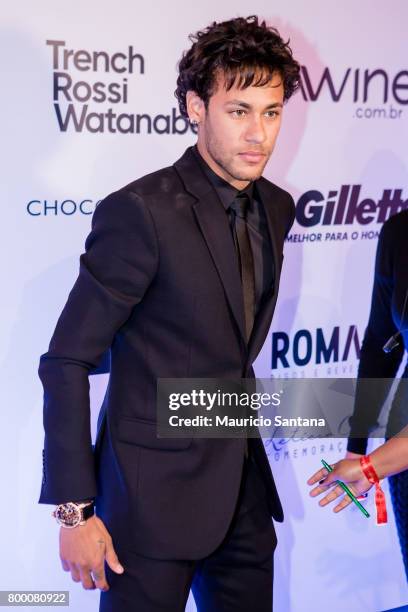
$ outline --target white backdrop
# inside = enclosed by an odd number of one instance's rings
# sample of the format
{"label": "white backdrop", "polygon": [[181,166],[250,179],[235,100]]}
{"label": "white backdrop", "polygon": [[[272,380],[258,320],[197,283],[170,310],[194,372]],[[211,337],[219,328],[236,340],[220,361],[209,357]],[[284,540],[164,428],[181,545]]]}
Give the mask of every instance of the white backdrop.
{"label": "white backdrop", "polygon": [[[320,0],[312,2],[269,3],[264,0],[191,3],[185,0],[142,4],[125,0],[115,5],[104,0],[63,4],[42,0],[34,4],[22,1],[4,6],[1,13],[0,60],[2,68],[1,127],[1,194],[3,287],[1,304],[2,410],[2,503],[0,509],[2,532],[0,589],[70,589],[72,611],[98,610],[98,593],[84,591],[61,570],[58,554],[58,527],[50,516],[51,506],[37,505],[41,480],[42,416],[42,389],[37,374],[39,355],[47,350],[48,342],[78,270],[78,262],[96,202],[110,192],[148,172],[171,163],[196,139],[190,130],[183,134],[181,120],[172,125],[177,60],[189,44],[187,35],[215,20],[257,13],[291,39],[294,52],[302,65],[302,89],[286,107],[278,147],[264,175],[294,194],[299,216],[286,247],[281,293],[271,333],[256,364],[257,376],[355,376],[358,360],[358,348],[368,316],[376,239],[382,221],[408,198],[406,157],[408,84],[406,45],[407,4],[401,0],[390,3],[364,0],[336,5]],[[286,512],[285,524],[277,526],[279,542],[276,556],[275,605],[276,612],[319,610],[359,612],[382,611],[408,602],[394,522],[380,529],[351,508],[337,517],[308,497],[307,477],[318,468],[322,456],[333,462],[345,453],[345,441],[275,441],[267,446]],[[95,72],[76,69],[71,57],[54,59],[54,47],[45,41],[61,41],[59,48],[114,53],[135,54],[131,72],[106,72],[100,62]],[[76,95],[83,100],[90,83],[115,84],[120,101],[66,101],[78,80]],[[109,132],[108,119],[99,118],[111,109],[116,115],[150,115],[139,119],[139,130],[124,116],[118,121],[121,131]],[[92,420],[94,425],[107,377],[92,378]],[[338,352],[325,363],[317,363],[322,337],[327,345],[333,334],[338,338]],[[89,113],[81,131],[75,131],[73,114]],[[285,340],[289,348],[276,363],[272,363],[272,345],[281,350]],[[58,105],[62,124],[71,112],[66,131],[60,129],[54,104]],[[53,79],[63,88],[54,100]],[[117,56],[116,67],[125,66],[125,59]]]}

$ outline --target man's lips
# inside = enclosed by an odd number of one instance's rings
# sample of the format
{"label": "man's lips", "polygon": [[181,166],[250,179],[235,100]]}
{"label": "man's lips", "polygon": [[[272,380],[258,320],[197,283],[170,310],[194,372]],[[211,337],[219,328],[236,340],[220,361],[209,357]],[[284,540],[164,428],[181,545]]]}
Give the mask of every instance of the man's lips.
{"label": "man's lips", "polygon": [[252,162],[258,162],[262,160],[265,156],[265,154],[257,152],[247,151],[246,151],[239,154],[245,161]]}

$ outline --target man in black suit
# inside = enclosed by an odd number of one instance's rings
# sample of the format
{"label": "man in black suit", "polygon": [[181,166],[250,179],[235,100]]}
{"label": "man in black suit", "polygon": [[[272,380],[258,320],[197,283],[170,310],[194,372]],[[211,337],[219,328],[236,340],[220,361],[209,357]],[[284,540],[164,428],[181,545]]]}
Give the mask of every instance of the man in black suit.
{"label": "man in black suit", "polygon": [[[181,113],[198,127],[197,145],[189,148],[175,164],[141,178],[106,197],[96,208],[80,262],[80,272],[58,321],[47,353],[41,356],[39,374],[44,387],[44,468],[40,503],[57,504],[55,514],[60,523],[60,555],[63,568],[86,588],[101,588],[100,610],[104,612],[182,612],[191,587],[199,612],[269,612],[272,607],[273,556],[276,540],[272,519],[283,521],[283,512],[261,439],[216,439],[158,438],[156,434],[156,384],[158,378],[216,378],[235,379],[255,377],[252,364],[265,341],[277,298],[285,238],[295,218],[292,196],[261,176],[274,147],[281,121],[283,105],[298,86],[299,66],[277,31],[251,16],[214,24],[191,39],[195,42],[180,62],[177,93]],[[97,367],[107,349],[111,359],[109,384],[100,414],[95,448],[91,445],[88,374]]]}

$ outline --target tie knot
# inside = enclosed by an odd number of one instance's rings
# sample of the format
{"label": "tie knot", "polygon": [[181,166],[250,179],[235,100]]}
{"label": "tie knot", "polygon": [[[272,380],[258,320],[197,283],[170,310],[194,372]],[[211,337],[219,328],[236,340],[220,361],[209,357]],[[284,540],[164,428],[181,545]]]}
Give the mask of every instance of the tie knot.
{"label": "tie knot", "polygon": [[249,204],[249,197],[247,193],[242,193],[237,195],[231,204],[231,207],[234,211],[237,216],[245,219],[246,217]]}

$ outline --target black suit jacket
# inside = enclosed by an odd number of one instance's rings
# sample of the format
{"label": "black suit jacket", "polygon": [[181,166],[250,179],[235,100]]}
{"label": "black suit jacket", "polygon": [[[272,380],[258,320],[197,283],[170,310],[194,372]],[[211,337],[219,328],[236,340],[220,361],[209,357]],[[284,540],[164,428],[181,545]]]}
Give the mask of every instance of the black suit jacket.
{"label": "black suit jacket", "polygon": [[[245,341],[243,298],[236,254],[226,212],[190,149],[172,166],[154,172],[109,195],[96,208],[80,262],[80,272],[60,316],[47,352],[40,359],[39,373],[44,389],[44,467],[40,503],[55,503],[96,497],[97,511],[111,533],[118,550],[127,548],[146,555],[166,559],[199,559],[211,553],[223,539],[231,519],[238,494],[244,455],[244,439],[169,439],[156,437],[156,382],[159,377],[227,378],[254,377],[252,364],[261,349],[270,326],[278,291],[284,239],[294,220],[294,206],[292,196],[262,177],[257,184],[266,211],[276,267],[275,287],[265,296],[257,316],[249,347]],[[108,387],[98,422],[98,433],[95,448],[91,444],[88,376],[110,347],[111,367]],[[284,520],[281,506],[261,438],[249,440],[265,481],[271,514],[278,521]]]}

